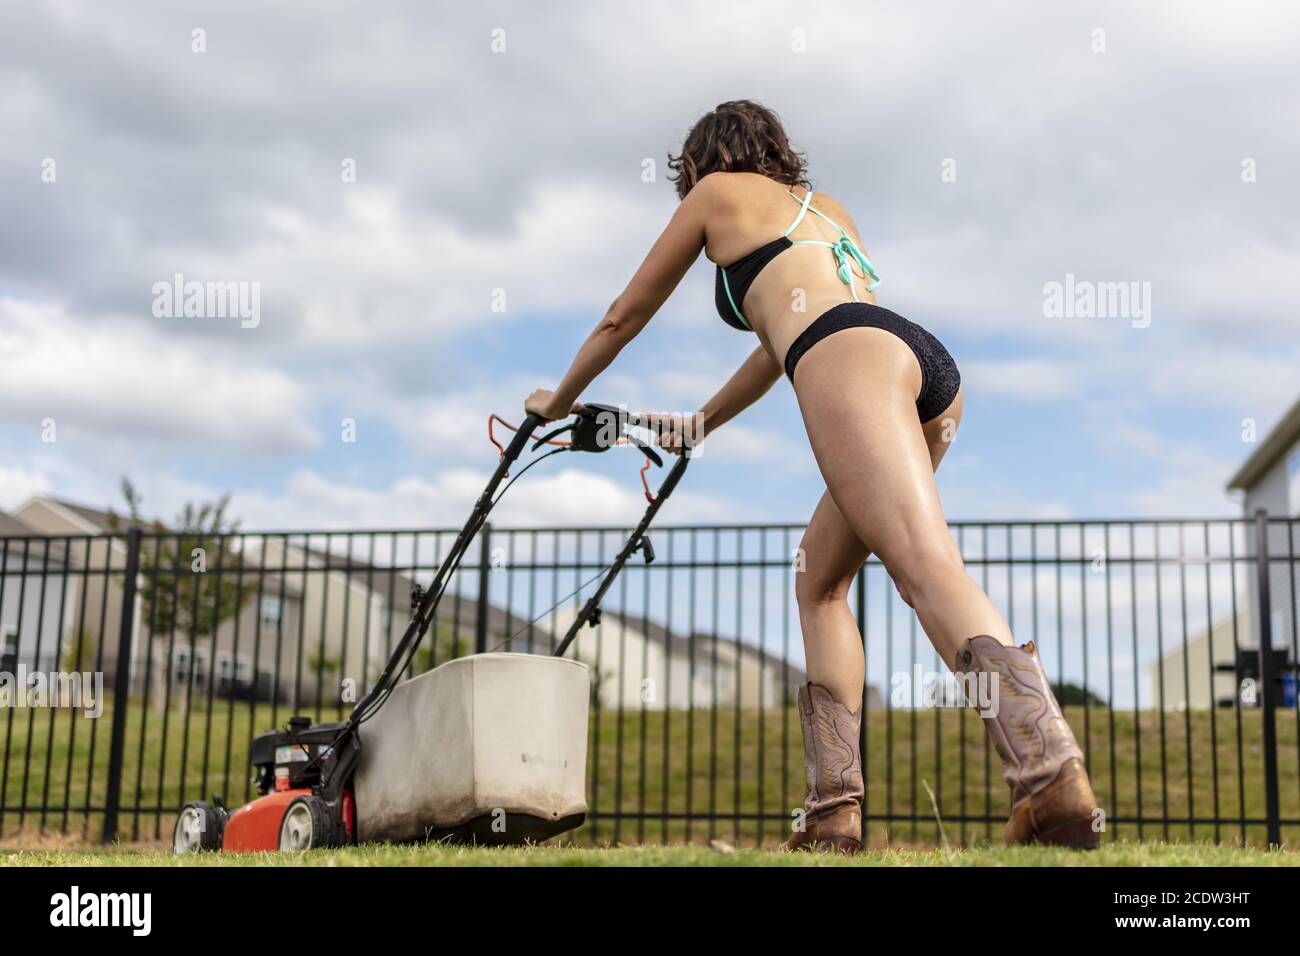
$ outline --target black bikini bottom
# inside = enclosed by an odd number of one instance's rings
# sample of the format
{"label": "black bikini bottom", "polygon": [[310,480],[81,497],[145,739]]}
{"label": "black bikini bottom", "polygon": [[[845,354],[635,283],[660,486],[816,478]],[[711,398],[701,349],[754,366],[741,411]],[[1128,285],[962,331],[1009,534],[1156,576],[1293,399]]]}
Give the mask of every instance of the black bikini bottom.
{"label": "black bikini bottom", "polygon": [[922,387],[916,403],[920,419],[923,424],[937,417],[951,404],[961,385],[960,373],[952,357],[937,338],[923,328],[887,309],[867,303],[852,302],[835,306],[814,320],[798,337],[787,352],[784,361],[786,373],[792,383],[795,367],[806,352],[823,339],[845,329],[859,327],[872,327],[886,330],[900,338],[916,354],[922,373]]}

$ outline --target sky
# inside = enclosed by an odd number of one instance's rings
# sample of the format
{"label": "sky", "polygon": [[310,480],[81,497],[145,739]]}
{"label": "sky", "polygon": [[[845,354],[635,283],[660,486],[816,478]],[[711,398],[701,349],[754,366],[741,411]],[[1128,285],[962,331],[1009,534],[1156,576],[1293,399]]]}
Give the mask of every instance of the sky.
{"label": "sky", "polygon": [[[584,337],[631,276],[677,204],[665,161],[698,116],[726,99],[753,98],[775,109],[808,159],[814,184],[850,209],[883,280],[878,301],[938,334],[961,366],[967,395],[963,427],[938,476],[950,519],[1217,516],[1241,512],[1223,486],[1251,450],[1242,422],[1262,436],[1300,394],[1300,344],[1294,311],[1300,160],[1300,8],[1266,3],[495,3],[3,2],[0,57],[0,510],[40,493],[118,509],[123,476],[139,487],[146,512],[170,518],[187,502],[227,495],[245,530],[409,528],[459,524],[495,461],[483,427],[490,411],[515,421],[530,390],[555,385]],[[661,517],[665,523],[805,521],[823,489],[786,381],[712,439]],[[650,325],[583,397],[639,409],[689,411],[703,403],[755,346],[713,312],[711,265],[701,258]],[[549,462],[513,491],[493,520],[504,525],[626,524],[642,510],[637,458],[631,453]],[[159,287],[176,277],[258,290],[256,321],[159,313]],[[1117,315],[1054,315],[1048,303],[1052,283],[1133,283],[1143,308]]]}

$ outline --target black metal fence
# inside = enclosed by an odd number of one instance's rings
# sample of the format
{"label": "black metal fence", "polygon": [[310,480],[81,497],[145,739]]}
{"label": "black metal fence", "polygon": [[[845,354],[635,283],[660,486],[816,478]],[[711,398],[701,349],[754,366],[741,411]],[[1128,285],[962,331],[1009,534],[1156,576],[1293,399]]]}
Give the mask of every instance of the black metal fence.
{"label": "black metal fence", "polygon": [[[362,695],[408,621],[411,587],[430,578],[454,531],[240,533],[212,536],[133,529],[116,534],[0,538],[0,842],[19,842],[57,833],[87,840],[165,841],[179,805],[218,792],[232,806],[254,795],[247,757],[252,737],[297,713],[337,720]],[[1034,639],[1084,751],[1105,818],[1105,838],[1295,844],[1300,836],[1300,711],[1297,707],[1297,519],[1020,521],[951,525],[971,572],[1005,613],[1019,642]],[[770,845],[784,839],[803,796],[802,743],[792,699],[804,675],[794,587],[801,525],[670,527],[652,532],[657,561],[630,565],[606,598],[603,620],[569,650],[592,666],[587,823],[570,838],[579,843],[702,841]],[[850,599],[864,633],[867,667],[863,727],[865,836],[872,845],[996,840],[1009,805],[998,762],[974,713],[948,704],[943,666],[874,559],[861,572]],[[459,573],[412,669],[421,671],[475,650],[549,651],[578,607],[582,588],[614,557],[625,529],[488,529]]]}

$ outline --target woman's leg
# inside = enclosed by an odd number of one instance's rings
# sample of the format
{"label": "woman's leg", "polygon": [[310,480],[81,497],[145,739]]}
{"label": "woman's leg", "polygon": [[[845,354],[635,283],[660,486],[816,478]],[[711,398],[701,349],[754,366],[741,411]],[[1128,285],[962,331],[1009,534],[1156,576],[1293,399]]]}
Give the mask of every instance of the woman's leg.
{"label": "woman's leg", "polygon": [[[968,573],[943,515],[934,478],[936,456],[916,413],[915,400],[921,384],[920,369],[911,350],[893,334],[873,327],[841,331],[813,347],[801,360],[795,374],[795,387],[813,451],[836,509],[867,551],[878,554],[905,601],[915,608],[923,628],[941,657],[951,666],[961,643],[975,634],[988,634],[1003,644],[1011,644],[1011,633],[1000,613]],[[960,415],[959,401],[928,425],[932,435],[944,429],[943,421]],[[809,568],[815,559],[808,553]]]}
{"label": "woman's leg", "polygon": [[[846,597],[869,552],[827,492],[818,504],[801,544],[803,561],[795,583],[804,643],[808,682],[799,692],[799,715],[805,744],[808,790],[802,829],[797,827],[787,845],[790,849],[837,849],[851,852],[860,848],[862,785],[860,745],[860,706],[864,680],[862,639]],[[960,394],[946,414],[922,428],[932,469],[937,469],[961,417]]]}
{"label": "woman's leg", "polygon": [[861,637],[847,601],[847,591],[868,553],[826,493],[816,508],[800,546],[803,560],[797,569],[795,589],[805,650],[807,683],[799,688],[797,707],[804,744],[807,791],[802,818],[798,818],[786,848],[856,852],[860,847],[862,827],[861,808],[864,793],[860,751],[861,704],[864,681],[864,663]]}
{"label": "woman's leg", "polygon": [[[825,687],[836,700],[855,711],[859,705],[864,681],[863,645],[860,632],[847,599],[854,579],[870,553],[845,519],[829,493],[824,493],[809,523],[800,546],[803,561],[795,586],[804,646],[808,681]],[[954,436],[961,419],[963,401],[960,392],[947,411],[922,427],[932,469],[936,471]]]}
{"label": "woman's leg", "polygon": [[795,591],[804,646],[808,682],[825,687],[835,700],[854,711],[860,706],[864,681],[864,657],[860,633],[847,599],[853,579],[870,553],[845,520],[829,494],[824,493],[809,523],[800,545],[802,566],[796,573]]}
{"label": "woman's leg", "polygon": [[978,676],[992,686],[993,706],[980,713],[1001,756],[1012,797],[1012,813],[1003,839],[1009,843],[1040,842],[1090,848],[1099,845],[1096,805],[1079,748],[1061,712],[1032,643],[1016,649],[1004,619],[968,573],[941,511],[927,440],[913,405],[921,384],[920,366],[906,345],[886,331],[857,327],[833,335],[837,347],[814,346],[799,362],[794,383],[810,441],[830,495],[846,522],[866,548],[878,555],[906,601],[914,607],[931,643],[953,670]]}

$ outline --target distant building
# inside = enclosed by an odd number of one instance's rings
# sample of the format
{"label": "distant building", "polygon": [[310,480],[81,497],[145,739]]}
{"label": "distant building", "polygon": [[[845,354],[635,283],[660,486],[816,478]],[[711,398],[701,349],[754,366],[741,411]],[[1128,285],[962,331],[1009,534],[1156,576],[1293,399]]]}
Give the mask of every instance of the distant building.
{"label": "distant building", "polygon": [[[40,532],[13,516],[0,512],[0,672],[15,674],[19,662],[43,672],[59,669],[58,660],[64,655],[70,635],[60,627],[59,616],[61,606],[76,605],[79,599],[79,579],[66,575],[68,556],[64,542],[39,536]],[[93,670],[83,662],[82,670]]]}
{"label": "distant building", "polygon": [[[130,693],[157,701],[177,697],[188,684],[196,696],[287,701],[292,707],[313,705],[319,695],[324,704],[335,704],[345,678],[364,688],[375,678],[410,621],[413,578],[407,574],[304,545],[302,536],[248,535],[241,552],[208,571],[238,585],[239,608],[223,616],[215,631],[191,637],[166,621],[152,620],[142,591],[149,575],[140,573],[131,620],[128,667]],[[76,662],[77,633],[83,634],[81,669],[102,671],[110,687],[119,670],[129,518],[40,495],[27,501],[12,516],[0,514],[0,601],[0,663],[59,670],[58,661]],[[473,650],[477,600],[450,591],[440,606],[425,647],[440,645],[438,654],[415,660],[418,669]],[[541,648],[547,641],[516,616],[490,604],[486,619],[489,648],[515,634]],[[146,539],[141,560],[152,558],[155,539]]]}
{"label": "distant building", "polygon": [[[1271,518],[1295,519],[1300,516],[1300,400],[1296,401],[1274,427],[1258,442],[1254,450],[1229,481],[1228,490],[1242,493],[1244,517],[1251,518],[1262,508]],[[1272,646],[1275,650],[1292,649],[1297,646],[1296,611],[1300,598],[1295,558],[1300,554],[1300,521],[1270,523],[1267,543],[1270,559],[1269,578]],[[1256,569],[1252,563],[1246,570],[1248,589],[1246,600],[1250,622],[1247,644],[1258,648],[1261,632]],[[1252,527],[1247,534],[1251,555],[1256,553],[1255,531]],[[1296,659],[1291,653],[1284,666],[1293,667]]]}
{"label": "distant building", "polygon": [[[207,572],[237,586],[216,628],[193,635],[153,616],[144,593],[158,539],[145,537],[127,647],[130,691],[156,704],[177,699],[188,685],[195,696],[284,701],[292,707],[335,704],[345,679],[364,687],[373,681],[410,622],[416,574],[315,547],[304,535],[246,535]],[[0,662],[54,669],[78,631],[85,635],[83,670],[101,670],[110,686],[119,670],[129,518],[40,495],[23,504],[12,517],[0,514],[0,552],[9,555],[0,583]],[[599,627],[582,631],[571,653],[592,666],[593,693],[607,709],[722,707],[779,708],[792,705],[806,674],[782,656],[781,650],[708,634],[680,635],[653,621],[610,610]],[[413,665],[414,673],[475,650],[478,598],[448,590]],[[547,654],[577,613],[571,605],[538,623],[489,602],[484,623],[487,649]],[[884,706],[879,689],[869,687],[867,707]]]}
{"label": "distant building", "polygon": [[1254,450],[1228,483],[1228,490],[1244,492],[1244,512],[1249,517],[1262,508],[1271,515],[1281,517],[1300,517],[1300,399],[1291,408],[1264,438],[1257,443]]}
{"label": "distant building", "polygon": [[1145,703],[1153,709],[1163,708],[1169,710],[1202,709],[1217,705],[1228,705],[1237,697],[1240,689],[1234,666],[1238,650],[1249,652],[1257,649],[1250,631],[1250,612],[1244,608],[1235,616],[1219,620],[1212,627],[1190,637],[1185,645],[1181,643],[1162,657],[1145,665],[1151,697]]}
{"label": "distant building", "polygon": [[[582,629],[570,653],[590,665],[595,690],[604,709],[665,709],[708,708],[716,702],[719,706],[769,709],[793,706],[799,686],[808,680],[803,670],[783,657],[779,647],[762,648],[728,638],[699,633],[689,637],[673,633],[655,621],[609,609],[598,627]],[[577,613],[570,606],[555,614],[555,629],[563,634]],[[867,705],[873,708],[884,706],[878,688],[869,687]]]}
{"label": "distant building", "polygon": [[[1242,585],[1237,616],[1226,616],[1146,666],[1151,706],[1177,710],[1228,704],[1240,696],[1245,705],[1253,704],[1252,685],[1256,673],[1260,631],[1257,574],[1251,555],[1255,554],[1255,528],[1246,528],[1245,567],[1239,567]],[[1262,439],[1228,482],[1227,489],[1242,494],[1243,516],[1251,520],[1261,508],[1272,518],[1295,518],[1300,515],[1300,401],[1296,402]],[[1269,537],[1272,644],[1276,652],[1287,656],[1278,662],[1289,685],[1282,698],[1294,700],[1294,655],[1289,653],[1296,645],[1294,608],[1300,600],[1298,571],[1290,555],[1300,555],[1300,522],[1271,523]]]}

